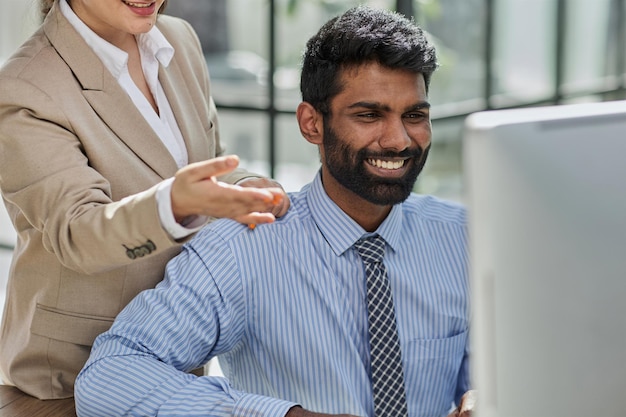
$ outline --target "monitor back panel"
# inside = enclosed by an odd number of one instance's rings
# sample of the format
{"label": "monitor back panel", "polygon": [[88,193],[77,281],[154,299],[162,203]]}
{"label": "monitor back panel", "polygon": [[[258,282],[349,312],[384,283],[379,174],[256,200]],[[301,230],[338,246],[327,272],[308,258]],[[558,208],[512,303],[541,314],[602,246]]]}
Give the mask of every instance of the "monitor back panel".
{"label": "monitor back panel", "polygon": [[471,269],[473,296],[472,352],[472,376],[478,392],[478,417],[626,417],[626,102],[616,102],[482,113],[468,117],[464,136],[465,175],[470,224]]}

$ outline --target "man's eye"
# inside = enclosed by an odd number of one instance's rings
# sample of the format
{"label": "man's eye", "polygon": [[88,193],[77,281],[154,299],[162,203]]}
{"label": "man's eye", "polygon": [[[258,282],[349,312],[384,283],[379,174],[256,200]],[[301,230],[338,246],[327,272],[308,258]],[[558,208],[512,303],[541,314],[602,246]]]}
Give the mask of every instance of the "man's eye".
{"label": "man's eye", "polygon": [[417,112],[413,113],[409,113],[405,115],[406,118],[414,120],[421,120],[427,118],[428,118],[428,114],[420,112]]}

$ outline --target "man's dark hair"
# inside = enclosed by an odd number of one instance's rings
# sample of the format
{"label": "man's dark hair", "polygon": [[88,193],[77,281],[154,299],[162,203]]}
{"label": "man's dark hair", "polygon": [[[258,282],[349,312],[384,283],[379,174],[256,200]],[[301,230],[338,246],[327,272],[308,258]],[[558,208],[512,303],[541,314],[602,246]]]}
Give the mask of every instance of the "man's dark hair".
{"label": "man's dark hair", "polygon": [[372,62],[376,62],[386,67],[401,69],[423,74],[427,92],[431,76],[437,67],[437,62],[435,48],[427,39],[421,29],[411,20],[398,13],[382,9],[375,9],[364,6],[358,6],[328,21],[307,43],[302,62],[301,87],[302,99],[324,114],[328,113],[331,99],[342,91],[339,77],[342,70]]}

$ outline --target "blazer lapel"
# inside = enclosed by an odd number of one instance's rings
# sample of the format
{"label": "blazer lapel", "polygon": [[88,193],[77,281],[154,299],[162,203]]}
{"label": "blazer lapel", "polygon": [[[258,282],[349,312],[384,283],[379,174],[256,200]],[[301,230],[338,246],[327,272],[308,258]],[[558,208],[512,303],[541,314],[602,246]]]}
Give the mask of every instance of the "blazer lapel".
{"label": "blazer lapel", "polygon": [[103,121],[136,155],[156,172],[161,178],[170,178],[177,170],[176,163],[167,149],[151,127],[140,113],[128,95],[105,67],[100,60],[62,14],[56,2],[44,23],[44,30],[54,48],[69,66],[83,89],[83,94],[90,105]]}
{"label": "blazer lapel", "polygon": [[186,78],[180,69],[176,57],[173,58],[167,68],[161,67],[159,73],[159,79],[163,88],[178,124],[185,142],[189,157],[189,162],[196,162],[210,158],[210,150],[206,145],[206,141],[197,139],[206,137],[207,133],[204,131],[201,114],[207,114],[201,106],[205,106],[206,102],[196,103],[190,93],[189,88],[185,81]]}

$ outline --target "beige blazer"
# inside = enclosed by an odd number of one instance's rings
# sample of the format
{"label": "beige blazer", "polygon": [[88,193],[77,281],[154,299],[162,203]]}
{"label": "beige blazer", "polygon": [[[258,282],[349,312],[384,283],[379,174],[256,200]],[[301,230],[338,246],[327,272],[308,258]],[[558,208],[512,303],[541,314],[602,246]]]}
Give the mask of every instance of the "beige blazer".
{"label": "beige blazer", "polygon": [[[18,234],[10,275],[0,338],[0,368],[3,380],[38,398],[57,398],[73,396],[74,379],[87,359],[94,338],[109,327],[120,310],[140,291],[154,286],[163,278],[165,263],[179,252],[180,242],[173,241],[160,225],[155,197],[155,185],[174,174],[177,168],[173,158],[119,85],[84,41],[55,6],[40,28],[8,61],[0,71],[0,188],[9,214]],[[207,159],[222,153],[206,67],[198,39],[188,23],[168,16],[160,16],[157,25],[176,50],[169,68],[161,68],[159,76],[183,135],[191,162]],[[251,175],[241,171],[220,180],[232,182]]]}

